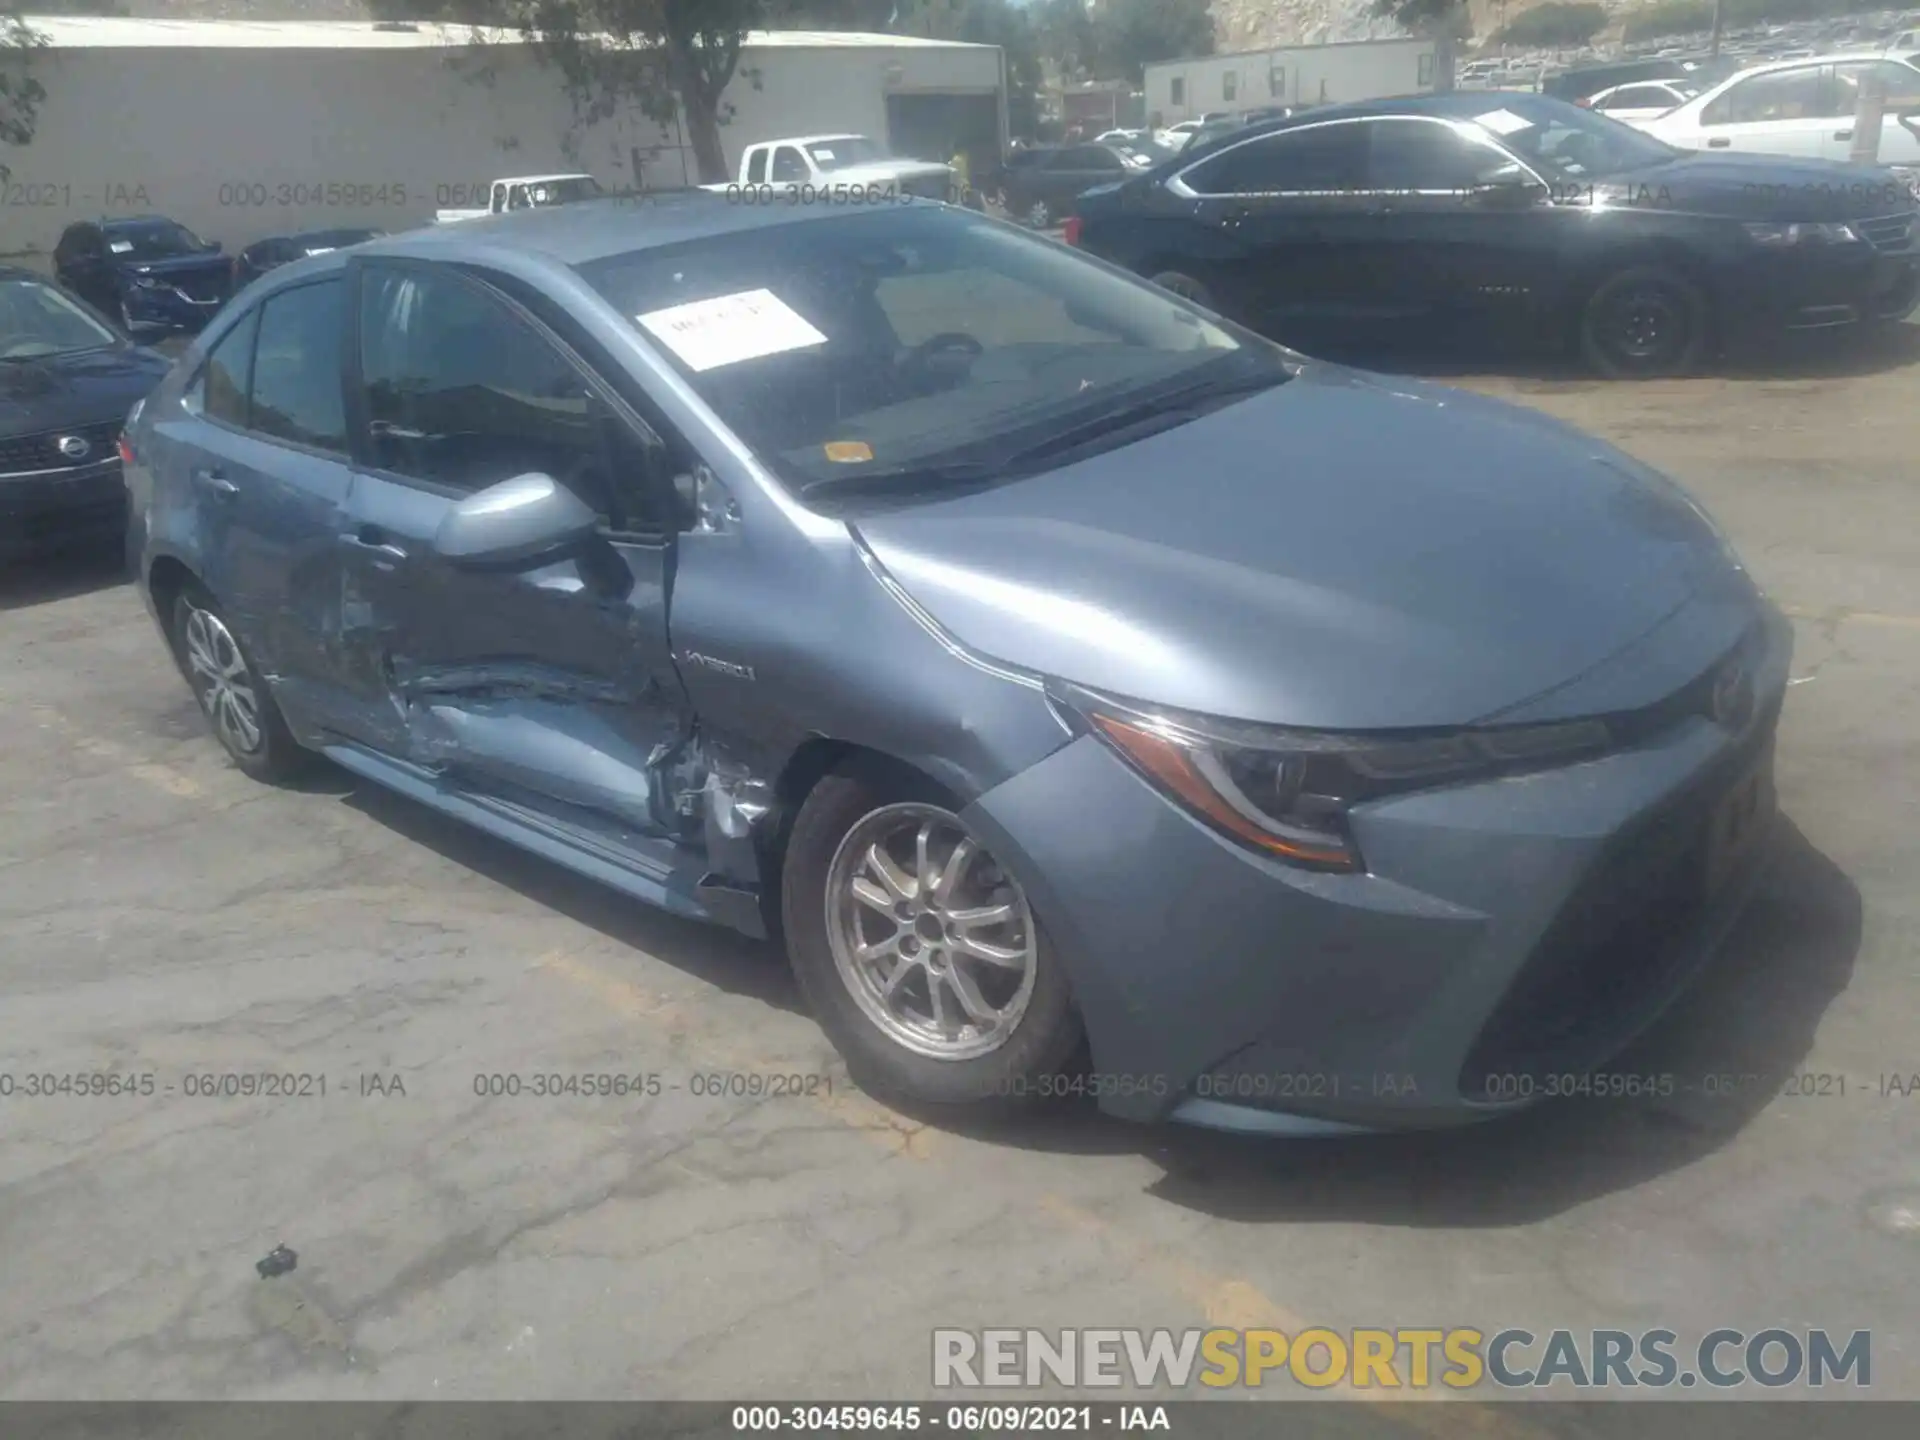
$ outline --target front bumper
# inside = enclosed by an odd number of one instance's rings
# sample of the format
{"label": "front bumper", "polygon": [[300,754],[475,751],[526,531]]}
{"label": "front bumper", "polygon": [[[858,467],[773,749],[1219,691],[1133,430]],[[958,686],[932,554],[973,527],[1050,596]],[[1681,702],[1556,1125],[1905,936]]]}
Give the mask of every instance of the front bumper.
{"label": "front bumper", "polygon": [[[1544,1097],[1556,1077],[1591,1073],[1647,1029],[1703,965],[1751,892],[1767,853],[1773,739],[1791,651],[1791,627],[1767,606],[1753,639],[1754,712],[1737,732],[1697,714],[1604,758],[1559,770],[1381,801],[1354,812],[1354,832],[1370,874],[1318,875],[1287,867],[1221,839],[1147,785],[1097,738],[1083,737],[979,799],[966,817],[1022,879],[1074,986],[1092,1046],[1095,1091],[1110,1114],[1287,1134],[1439,1127],[1494,1116]],[[1757,795],[1761,840],[1707,883],[1707,827],[1734,789]]]}
{"label": "front bumper", "polygon": [[176,286],[138,287],[128,284],[122,290],[128,318],[140,331],[174,331],[197,332],[221,309],[228,297],[225,287],[201,299]]}
{"label": "front bumper", "polygon": [[124,533],[127,514],[127,498],[118,458],[94,465],[34,475],[0,475],[0,557],[31,555],[60,544],[114,538]]}
{"label": "front bumper", "polygon": [[1730,339],[1754,338],[1771,333],[1838,329],[1873,321],[1904,320],[1920,303],[1920,253],[1885,253],[1865,244],[1820,248],[1807,254],[1785,253],[1752,257],[1726,287],[1730,303],[1723,307]]}

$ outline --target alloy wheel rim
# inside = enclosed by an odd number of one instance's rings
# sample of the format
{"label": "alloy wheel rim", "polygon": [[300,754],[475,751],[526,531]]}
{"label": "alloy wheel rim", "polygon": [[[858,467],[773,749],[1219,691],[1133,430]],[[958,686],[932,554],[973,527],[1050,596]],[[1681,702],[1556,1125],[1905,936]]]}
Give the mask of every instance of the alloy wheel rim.
{"label": "alloy wheel rim", "polygon": [[864,818],[844,837],[829,866],[827,885],[828,936],[840,978],[866,1017],[892,1041],[920,1057],[961,1062],[993,1052],[1010,1039],[1031,1002],[1037,971],[1036,931],[1025,893],[952,813],[933,805],[909,803],[882,807]]}
{"label": "alloy wheel rim", "polygon": [[1043,201],[1037,201],[1030,208],[1028,216],[1029,224],[1036,228],[1044,228],[1051,222],[1051,214],[1049,206]]}
{"label": "alloy wheel rim", "polygon": [[259,702],[250,671],[232,634],[215,614],[191,605],[184,631],[185,656],[195,692],[224,745],[239,755],[251,755],[259,750],[263,737]]}

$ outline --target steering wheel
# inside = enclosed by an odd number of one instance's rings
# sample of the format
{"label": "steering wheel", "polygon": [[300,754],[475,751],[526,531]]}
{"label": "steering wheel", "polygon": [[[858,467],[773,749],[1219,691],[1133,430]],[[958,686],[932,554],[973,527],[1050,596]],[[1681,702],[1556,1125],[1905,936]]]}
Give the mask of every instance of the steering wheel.
{"label": "steering wheel", "polygon": [[901,359],[902,368],[924,368],[933,360],[944,353],[964,354],[970,362],[984,353],[984,346],[974,337],[963,332],[941,332],[911,347]]}

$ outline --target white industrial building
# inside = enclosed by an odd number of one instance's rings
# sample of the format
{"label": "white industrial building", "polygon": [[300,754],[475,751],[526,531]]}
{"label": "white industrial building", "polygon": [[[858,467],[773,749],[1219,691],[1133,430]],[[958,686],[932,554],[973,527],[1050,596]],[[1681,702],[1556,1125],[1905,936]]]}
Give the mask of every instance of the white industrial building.
{"label": "white industrial building", "polygon": [[[663,128],[635,111],[581,126],[561,79],[510,35],[477,46],[469,28],[340,22],[224,22],[57,16],[28,19],[48,43],[32,60],[47,93],[32,143],[0,152],[12,173],[0,213],[0,255],[46,254],[71,221],[120,214],[163,213],[233,251],[263,236],[334,227],[408,228],[429,221],[435,209],[471,204],[470,189],[499,176],[583,170],[611,188],[679,186],[699,179],[681,126]],[[720,133],[731,165],[747,144],[791,134],[864,133],[906,155],[945,160],[962,139],[980,167],[1000,154],[1006,134],[1004,62],[1000,48],[897,36],[824,32],[762,32],[751,35],[725,99],[734,112]]]}
{"label": "white industrial building", "polygon": [[1149,125],[1170,125],[1216,112],[1236,113],[1267,106],[1328,104],[1431,92],[1435,85],[1437,42],[1429,38],[1399,38],[1276,48],[1161,62],[1145,66],[1144,89]]}

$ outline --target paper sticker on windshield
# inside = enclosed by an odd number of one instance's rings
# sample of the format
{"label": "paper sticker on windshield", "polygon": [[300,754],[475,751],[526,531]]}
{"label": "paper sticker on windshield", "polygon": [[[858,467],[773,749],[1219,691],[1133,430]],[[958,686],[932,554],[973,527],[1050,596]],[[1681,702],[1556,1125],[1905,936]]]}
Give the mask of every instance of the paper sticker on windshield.
{"label": "paper sticker on windshield", "polygon": [[835,158],[833,150],[822,147],[814,147],[812,154],[816,161],[823,164],[831,162]]}
{"label": "paper sticker on windshield", "polygon": [[124,254],[132,252],[135,246],[133,241],[110,241],[109,248],[112,254]]}
{"label": "paper sticker on windshield", "polygon": [[872,448],[864,441],[836,441],[826,443],[823,447],[826,458],[834,463],[863,463],[873,460]]}
{"label": "paper sticker on windshield", "polygon": [[1475,117],[1478,124],[1498,135],[1508,135],[1532,127],[1532,122],[1506,109],[1497,109]]}
{"label": "paper sticker on windshield", "polygon": [[637,321],[697,372],[826,343],[828,338],[769,290],[760,289],[689,303],[639,315]]}

